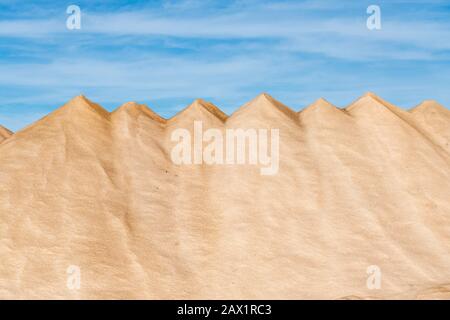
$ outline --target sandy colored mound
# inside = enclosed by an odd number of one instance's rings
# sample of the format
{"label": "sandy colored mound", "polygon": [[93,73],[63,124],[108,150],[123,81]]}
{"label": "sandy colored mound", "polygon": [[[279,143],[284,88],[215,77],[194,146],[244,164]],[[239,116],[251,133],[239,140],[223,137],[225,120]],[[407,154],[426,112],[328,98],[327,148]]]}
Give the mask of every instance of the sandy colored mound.
{"label": "sandy colored mound", "polygon": [[13,134],[11,131],[4,127],[0,125],[0,143],[7,139],[9,137]]}
{"label": "sandy colored mound", "polygon": [[412,115],[417,121],[428,133],[431,136],[446,150],[450,153],[450,128],[449,124],[450,120],[450,110],[447,109],[434,100],[428,100],[423,102],[415,108],[411,110]]}
{"label": "sandy colored mound", "polygon": [[[172,299],[177,298],[232,299],[309,299],[450,298],[450,151],[448,147],[450,120],[448,110],[431,101],[407,113],[369,92],[344,109],[339,109],[322,98],[298,113],[264,93],[228,117],[218,107],[200,99],[167,121],[142,104],[127,103],[111,113],[80,95],[51,114],[12,136],[0,146],[0,280],[0,298],[127,298]],[[280,129],[280,167],[277,175],[261,176],[259,168],[249,165],[175,165],[170,158],[172,148],[171,133],[179,127],[192,131],[195,120],[202,121],[204,128],[216,128],[222,132],[232,128]],[[381,289],[367,289],[367,267],[377,265],[382,273]],[[67,288],[68,266],[80,266],[81,286],[78,291]]]}

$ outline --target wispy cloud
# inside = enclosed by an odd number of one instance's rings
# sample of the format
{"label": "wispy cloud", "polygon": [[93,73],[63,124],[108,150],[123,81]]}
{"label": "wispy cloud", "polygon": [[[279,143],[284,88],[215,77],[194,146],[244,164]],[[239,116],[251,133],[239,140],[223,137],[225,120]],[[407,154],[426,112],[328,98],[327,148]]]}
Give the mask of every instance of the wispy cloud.
{"label": "wispy cloud", "polygon": [[82,92],[111,108],[126,100],[152,102],[156,110],[167,116],[178,106],[196,97],[209,98],[229,112],[261,91],[268,91],[298,109],[319,96],[324,96],[341,106],[349,102],[364,91],[371,90],[409,106],[424,98],[435,97],[450,105],[450,95],[444,85],[449,80],[450,22],[447,17],[450,11],[445,1],[428,1],[425,8],[420,1],[379,1],[382,11],[382,31],[369,31],[366,27],[366,11],[369,1],[274,1],[239,0],[231,1],[197,0],[171,1],[128,1],[114,0],[108,3],[93,1],[77,1],[82,10],[82,30],[68,31],[65,26],[67,2],[43,1],[38,5],[2,0],[0,6],[0,85],[0,95],[3,106],[0,113],[12,108],[54,108],[72,96]]}

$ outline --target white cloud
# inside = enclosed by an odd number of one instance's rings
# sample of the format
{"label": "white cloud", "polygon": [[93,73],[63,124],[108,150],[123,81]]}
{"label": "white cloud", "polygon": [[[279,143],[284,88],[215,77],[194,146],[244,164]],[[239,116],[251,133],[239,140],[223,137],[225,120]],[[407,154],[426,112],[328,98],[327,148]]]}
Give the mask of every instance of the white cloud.
{"label": "white cloud", "polygon": [[[163,111],[175,111],[180,102],[199,97],[212,98],[228,113],[261,91],[269,91],[296,110],[322,95],[333,102],[350,101],[367,90],[396,95],[401,92],[407,97],[402,101],[418,103],[421,95],[438,98],[447,97],[441,84],[449,82],[444,76],[446,55],[441,53],[450,50],[450,21],[433,19],[434,14],[410,13],[406,17],[382,13],[382,31],[367,31],[365,6],[356,1],[344,6],[339,2],[314,1],[288,2],[247,0],[232,2],[221,9],[213,8],[210,0],[187,0],[183,1],[166,1],[161,8],[144,8],[140,11],[96,12],[82,9],[82,30],[70,31],[65,28],[65,14],[43,18],[0,20],[0,50],[7,48],[15,54],[15,58],[0,56],[0,87],[18,88],[27,94],[12,93],[2,99],[2,105],[39,105],[54,108],[80,92],[101,103],[115,104],[130,100],[144,102],[165,100]],[[423,73],[419,79],[389,70],[404,62],[418,67],[443,60],[441,68],[431,69],[430,75]],[[380,72],[368,71],[373,63],[381,63]],[[21,119],[0,118],[14,123],[15,128]]]}
{"label": "white cloud", "polygon": [[[118,36],[123,35],[143,37],[157,35],[185,38],[224,39],[281,39],[284,43],[292,42],[291,49],[305,49],[297,45],[306,39],[310,48],[326,55],[331,51],[330,56],[343,58],[344,54],[338,55],[332,50],[333,44],[339,45],[343,39],[348,47],[355,50],[360,46],[370,41],[371,47],[378,47],[377,57],[383,58],[383,51],[391,45],[403,45],[404,54],[398,55],[389,54],[386,58],[390,58],[427,59],[430,53],[437,50],[450,50],[450,23],[425,20],[420,18],[412,21],[410,17],[403,20],[393,19],[383,15],[383,30],[369,32],[365,26],[366,13],[363,9],[359,15],[343,15],[341,10],[336,17],[322,16],[315,11],[307,16],[302,10],[289,12],[294,3],[282,3],[270,2],[265,6],[254,8],[245,7],[241,10],[227,10],[223,14],[220,10],[212,14],[196,16],[180,14],[178,10],[169,15],[165,10],[156,10],[101,13],[82,12],[82,30],[77,32],[82,35],[93,35]],[[67,30],[62,19],[50,20],[13,20],[0,22],[0,37],[50,37],[56,35],[63,35],[68,39],[72,31]],[[320,2],[314,4],[308,1],[296,5],[300,7],[330,7]],[[188,7],[198,1],[169,4],[176,7]],[[360,54],[360,59],[375,57],[363,49]],[[328,45],[322,45],[325,40]]]}

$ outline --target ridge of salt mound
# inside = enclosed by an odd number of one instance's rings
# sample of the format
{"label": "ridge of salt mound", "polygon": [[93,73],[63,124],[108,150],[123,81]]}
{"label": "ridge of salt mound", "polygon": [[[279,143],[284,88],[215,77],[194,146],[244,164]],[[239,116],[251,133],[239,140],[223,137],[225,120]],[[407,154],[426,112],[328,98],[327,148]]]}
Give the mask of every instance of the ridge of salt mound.
{"label": "ridge of salt mound", "polygon": [[0,125],[0,143],[7,139],[8,138],[13,134],[13,132],[6,128]]}
{"label": "ridge of salt mound", "polygon": [[191,119],[199,120],[205,117],[212,117],[224,123],[228,117],[226,114],[221,111],[218,107],[213,104],[202,99],[197,99],[184,109],[168,120],[167,121],[172,123],[179,120],[193,118]]}
{"label": "ridge of salt mound", "polygon": [[325,99],[324,98],[320,98],[315,101],[297,113],[301,116],[306,115],[312,113],[320,113],[341,114],[345,114],[345,112],[329,102]]}
{"label": "ridge of salt mound", "polygon": [[388,111],[401,118],[404,120],[403,115],[408,116],[408,113],[400,108],[371,92],[367,92],[362,96],[345,108],[344,111],[348,112],[350,115],[354,115],[367,113],[369,114],[378,113],[381,111]]}
{"label": "ridge of salt mound", "polygon": [[162,117],[147,106],[147,105],[134,102],[127,102],[120,106],[110,114],[112,117],[116,117],[122,114],[127,114],[135,118],[139,117],[140,115],[144,115],[160,123],[164,124],[167,120]]}
{"label": "ridge of salt mound", "polygon": [[[97,126],[95,125],[99,120],[107,124],[110,120],[110,113],[98,104],[91,101],[82,95],[78,95],[60,107],[38,120],[30,124],[24,128],[16,132],[15,136],[19,138],[29,134],[35,130],[38,130],[42,132],[47,131],[48,135],[52,130],[48,129],[59,127],[61,122],[62,123],[79,126],[88,130],[92,130]],[[33,136],[36,133],[32,133]]]}
{"label": "ridge of salt mound", "polygon": [[78,95],[72,99],[60,108],[55,111],[57,112],[70,111],[68,112],[76,111],[80,113],[90,112],[94,112],[103,117],[109,119],[111,114],[101,106],[99,104],[95,103],[88,99],[83,95]]}
{"label": "ridge of salt mound", "polygon": [[320,98],[309,105],[298,113],[299,120],[302,125],[310,125],[322,127],[334,127],[338,124],[344,125],[347,120],[351,119],[349,115],[346,111],[339,108],[322,98]]}
{"label": "ridge of salt mound", "polygon": [[243,105],[229,117],[234,119],[248,114],[254,116],[263,117],[267,116],[268,118],[273,117],[275,111],[284,116],[296,122],[297,122],[297,113],[290,108],[279,101],[275,99],[266,93],[262,93],[252,100]]}
{"label": "ridge of salt mound", "polygon": [[410,113],[415,114],[422,114],[431,112],[434,113],[441,113],[445,115],[450,116],[450,111],[441,104],[435,100],[424,100],[424,101],[415,107],[409,110]]}
{"label": "ridge of salt mound", "polygon": [[385,108],[387,107],[381,100],[378,96],[371,92],[367,92],[349,105],[345,109],[346,111],[351,112],[370,107],[380,107]]}

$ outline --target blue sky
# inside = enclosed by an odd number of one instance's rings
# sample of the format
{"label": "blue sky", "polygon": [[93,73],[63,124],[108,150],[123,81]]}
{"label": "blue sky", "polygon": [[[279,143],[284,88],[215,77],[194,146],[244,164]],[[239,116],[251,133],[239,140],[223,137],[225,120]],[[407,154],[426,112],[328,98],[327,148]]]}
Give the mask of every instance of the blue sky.
{"label": "blue sky", "polygon": [[[338,106],[345,106],[367,91],[371,91],[404,108],[413,107],[425,99],[434,99],[450,107],[450,2],[438,0],[414,1],[342,0],[338,1],[312,0],[229,0],[87,1],[30,1],[0,0],[0,124],[14,130],[20,129],[57,108],[73,97],[81,93],[110,110],[128,101],[144,102],[163,116],[170,117],[197,97],[210,100],[228,114],[261,92],[267,92],[297,111],[322,96]],[[81,30],[67,30],[66,25],[66,8],[73,3],[81,8]],[[366,28],[367,8],[371,4],[380,5],[382,29],[371,31]]]}

